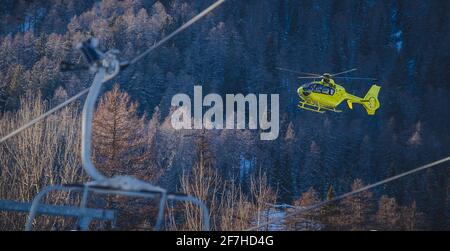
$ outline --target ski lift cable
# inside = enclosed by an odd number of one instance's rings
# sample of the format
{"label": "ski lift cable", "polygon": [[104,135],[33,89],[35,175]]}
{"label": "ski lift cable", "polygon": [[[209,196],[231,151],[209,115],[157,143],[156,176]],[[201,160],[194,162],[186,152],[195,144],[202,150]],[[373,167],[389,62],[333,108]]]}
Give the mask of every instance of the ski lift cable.
{"label": "ski lift cable", "polygon": [[[372,184],[366,186],[356,190],[349,192],[333,198],[334,199],[324,201],[313,205],[304,207],[294,211],[286,215],[285,217],[290,217],[296,214],[313,210],[319,208],[323,206],[343,199],[354,195],[371,189],[385,184],[401,178],[418,172],[429,168],[434,167],[440,164],[450,161],[450,156],[447,157],[428,164],[419,167],[411,170],[391,177]],[[280,220],[274,219],[273,220],[269,220],[263,223],[253,227],[247,229],[246,231],[254,231],[259,229],[262,227],[275,223]]]}
{"label": "ski lift cable", "polygon": [[[202,224],[204,230],[209,230],[209,212],[205,204],[197,198],[187,195],[168,194],[166,189],[158,187],[130,176],[114,176],[112,179],[107,177],[97,170],[91,160],[92,128],[93,113],[96,101],[99,95],[102,84],[110,80],[120,73],[120,71],[131,64],[135,63],[179,33],[186,29],[226,1],[224,0],[219,0],[163,39],[133,59],[129,62],[119,62],[117,58],[118,51],[113,49],[105,52],[98,49],[98,40],[94,37],[78,44],[77,47],[84,55],[89,64],[89,68],[91,72],[95,72],[95,76],[92,85],[59,105],[22,126],[13,132],[0,139],[0,143],[17,134],[79,98],[87,93],[88,96],[84,104],[82,115],[82,137],[81,147],[82,165],[87,174],[94,180],[81,186],[85,189],[82,202],[86,200],[88,186],[98,186],[110,189],[117,190],[117,192],[126,196],[140,196],[147,197],[146,193],[158,193],[161,195],[160,204],[155,230],[160,230],[164,216],[164,209],[165,205],[168,200],[189,202],[199,207],[203,213]],[[47,186],[36,196],[31,207],[26,229],[30,229],[34,217],[38,212],[40,198],[49,192],[61,188],[52,186]],[[82,227],[86,227],[87,219],[82,217],[81,219]],[[77,68],[66,65],[61,68],[62,70],[67,69],[72,70]],[[81,209],[85,208],[85,203],[82,203]]]}
{"label": "ski lift cable", "polygon": [[46,112],[32,120],[5,136],[0,139],[0,144],[12,137],[16,135],[24,130],[41,121],[50,115],[59,110],[63,108],[81,97],[88,93],[90,88],[86,88],[77,94],[55,107]]}
{"label": "ski lift cable", "polygon": [[[151,52],[165,43],[173,37],[179,33],[183,31],[195,23],[226,1],[227,0],[218,0],[213,4],[209,7],[187,22],[163,39],[142,53],[135,57],[127,63],[121,65],[123,68],[135,63],[143,58]],[[68,105],[74,101],[88,93],[90,88],[86,88],[80,92],[59,105],[55,107],[43,114],[32,120],[10,133],[0,139],[0,144],[2,143],[26,129],[32,126],[38,122],[44,119],[55,112]]]}

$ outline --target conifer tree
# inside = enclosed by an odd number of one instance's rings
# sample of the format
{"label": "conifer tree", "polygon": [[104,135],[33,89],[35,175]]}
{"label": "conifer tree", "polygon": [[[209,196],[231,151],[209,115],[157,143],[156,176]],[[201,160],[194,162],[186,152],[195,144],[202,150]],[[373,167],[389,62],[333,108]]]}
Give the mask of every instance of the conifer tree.
{"label": "conifer tree", "polygon": [[[359,231],[362,230],[367,230],[367,225],[368,221],[372,208],[371,202],[372,197],[372,193],[368,191],[364,191],[347,198],[343,200],[341,205],[343,208],[343,212],[342,219],[344,224],[343,225],[346,229]],[[364,185],[361,179],[355,179],[352,185],[352,191],[354,191],[364,187]]]}
{"label": "conifer tree", "polygon": [[[184,172],[181,179],[181,188],[183,193],[191,195],[202,201],[207,202],[210,214],[217,213],[217,198],[220,185],[220,178],[216,170],[213,166],[213,158],[209,148],[209,144],[203,133],[196,142],[195,157],[194,165],[191,173]],[[199,231],[203,228],[202,221],[202,215],[198,207],[187,202],[184,209],[185,215],[185,224],[184,228],[191,230],[195,230]],[[213,227],[216,222],[212,222]]]}
{"label": "conifer tree", "polygon": [[400,217],[398,210],[398,206],[396,201],[395,198],[390,198],[386,196],[382,196],[379,201],[378,211],[377,212],[375,218],[376,223],[377,227],[381,230],[398,230],[398,225]]}
{"label": "conifer tree", "polygon": [[[304,212],[297,213],[291,216],[286,219],[286,224],[289,230],[310,230],[314,229],[314,225],[318,219],[319,214],[319,210],[315,209]],[[307,192],[302,193],[302,196],[297,200],[294,203],[295,208],[288,210],[288,212],[298,210],[298,208],[305,208],[311,206],[320,202],[320,200],[316,191],[312,186]]]}
{"label": "conifer tree", "polygon": [[418,210],[417,207],[415,200],[410,206],[408,206],[400,208],[400,219],[399,219],[401,230],[408,231],[414,231],[418,230],[420,226],[424,225],[424,222],[423,213]]}
{"label": "conifer tree", "polygon": [[93,142],[95,161],[96,166],[109,176],[118,175],[131,175],[142,174],[143,168],[149,158],[149,148],[148,135],[144,116],[138,116],[136,111],[138,106],[136,102],[131,102],[128,94],[119,90],[119,86],[117,83],[111,91],[107,92],[101,99],[95,114],[93,125]]}
{"label": "conifer tree", "polygon": [[[328,230],[334,230],[339,229],[340,223],[341,223],[340,212],[339,208],[336,203],[330,203],[322,207],[320,216],[322,223],[326,224],[325,225],[325,229]],[[330,184],[327,191],[327,198],[326,196],[327,201],[329,201],[333,200],[334,196],[334,189],[332,185]]]}
{"label": "conifer tree", "polygon": [[24,72],[25,70],[23,66],[19,64],[16,64],[9,67],[4,80],[5,81],[4,85],[6,85],[2,88],[4,93],[0,93],[1,97],[0,98],[0,107],[4,107],[7,110],[9,110],[17,108],[19,104],[19,96],[22,95],[25,85]]}

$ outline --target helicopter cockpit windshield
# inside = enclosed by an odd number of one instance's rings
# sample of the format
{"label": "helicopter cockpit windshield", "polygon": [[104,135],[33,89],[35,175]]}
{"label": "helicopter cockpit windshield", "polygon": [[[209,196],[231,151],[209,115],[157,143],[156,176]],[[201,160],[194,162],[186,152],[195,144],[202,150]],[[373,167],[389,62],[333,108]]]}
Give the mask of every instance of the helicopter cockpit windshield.
{"label": "helicopter cockpit windshield", "polygon": [[313,83],[308,83],[302,86],[303,87],[303,91],[306,95],[307,92],[308,94],[312,92],[317,93],[330,95],[334,95],[335,91],[335,89],[330,87],[319,84],[312,82]]}
{"label": "helicopter cockpit windshield", "polygon": [[314,91],[315,84],[313,83],[309,83],[302,85],[303,91],[306,92],[310,92]]}

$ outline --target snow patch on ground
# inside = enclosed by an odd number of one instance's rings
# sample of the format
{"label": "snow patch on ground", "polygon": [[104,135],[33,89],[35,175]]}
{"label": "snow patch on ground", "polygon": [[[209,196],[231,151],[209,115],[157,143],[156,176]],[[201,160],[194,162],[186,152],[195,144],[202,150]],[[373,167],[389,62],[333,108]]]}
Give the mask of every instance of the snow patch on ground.
{"label": "snow patch on ground", "polygon": [[270,210],[266,210],[262,215],[267,216],[266,220],[267,220],[274,223],[269,224],[266,228],[262,228],[262,230],[275,231],[282,231],[286,230],[285,225],[286,211],[282,210],[277,210],[272,209]]}

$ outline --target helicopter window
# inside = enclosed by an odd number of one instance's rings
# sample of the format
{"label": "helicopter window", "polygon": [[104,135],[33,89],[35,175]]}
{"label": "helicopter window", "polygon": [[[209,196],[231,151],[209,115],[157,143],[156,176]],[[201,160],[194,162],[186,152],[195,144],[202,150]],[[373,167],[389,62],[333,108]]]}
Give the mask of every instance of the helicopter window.
{"label": "helicopter window", "polygon": [[317,84],[313,85],[304,90],[310,91],[314,91],[312,92],[318,93],[330,95],[334,95],[335,91],[335,89],[325,86]]}
{"label": "helicopter window", "polygon": [[303,90],[309,92],[313,91],[315,86],[316,85],[310,84],[308,84],[304,86]]}
{"label": "helicopter window", "polygon": [[319,93],[321,93],[322,87],[321,85],[314,85],[313,88],[314,92]]}
{"label": "helicopter window", "polygon": [[324,86],[322,86],[321,92],[324,94],[330,94],[330,90],[332,90],[328,87]]}

